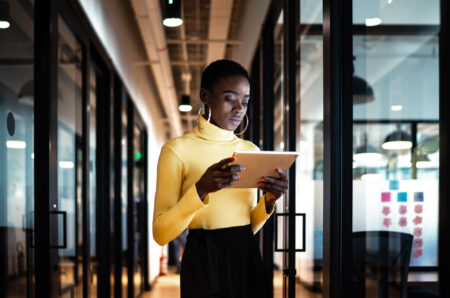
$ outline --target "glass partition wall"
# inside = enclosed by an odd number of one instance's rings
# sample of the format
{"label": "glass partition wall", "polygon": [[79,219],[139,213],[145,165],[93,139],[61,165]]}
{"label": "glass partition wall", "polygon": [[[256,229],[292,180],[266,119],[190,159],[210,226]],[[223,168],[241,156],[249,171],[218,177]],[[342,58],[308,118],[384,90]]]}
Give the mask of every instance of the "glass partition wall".
{"label": "glass partition wall", "polygon": [[353,134],[353,257],[355,261],[353,285],[353,294],[359,297],[371,297],[378,294],[384,297],[404,297],[414,294],[420,296],[419,288],[426,293],[438,294],[437,285],[438,254],[439,158],[439,35],[440,16],[439,1],[353,1]]}
{"label": "glass partition wall", "polygon": [[34,1],[13,1],[7,4],[2,3],[2,8],[10,11],[8,24],[2,23],[0,30],[0,153],[0,297],[35,297],[35,285],[34,212],[35,208],[34,181],[34,66]]}

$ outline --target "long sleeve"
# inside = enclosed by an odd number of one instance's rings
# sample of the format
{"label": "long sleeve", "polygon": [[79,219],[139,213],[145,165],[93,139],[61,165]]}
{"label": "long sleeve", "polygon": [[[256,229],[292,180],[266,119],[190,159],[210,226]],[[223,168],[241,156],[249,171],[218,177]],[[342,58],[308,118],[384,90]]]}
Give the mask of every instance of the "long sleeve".
{"label": "long sleeve", "polygon": [[[183,171],[184,171],[183,163],[173,150],[166,145],[162,148],[158,163],[157,174],[157,180],[153,221],[153,237],[158,244],[163,245],[174,239],[186,229],[198,211],[208,206],[200,200],[194,183],[182,196]],[[208,202],[207,197],[204,202]]]}
{"label": "long sleeve", "polygon": [[269,213],[266,212],[265,197],[265,195],[260,198],[260,200],[253,210],[251,217],[251,221],[253,233],[256,234],[261,227],[263,226],[267,219],[271,216],[274,211],[275,208],[272,208],[271,212]]}

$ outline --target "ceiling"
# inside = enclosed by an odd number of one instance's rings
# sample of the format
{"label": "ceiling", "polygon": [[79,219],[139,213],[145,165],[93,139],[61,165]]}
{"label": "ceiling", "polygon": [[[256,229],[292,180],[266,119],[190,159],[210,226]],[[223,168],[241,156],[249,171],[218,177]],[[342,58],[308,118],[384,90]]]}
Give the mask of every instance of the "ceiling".
{"label": "ceiling", "polygon": [[[182,13],[183,25],[173,28],[162,26],[162,18],[166,1],[160,0],[130,0],[147,53],[149,60],[137,62],[141,65],[151,67],[164,109],[165,118],[162,119],[172,136],[178,135],[189,131],[195,126],[197,113],[201,105],[199,98],[201,75],[207,64],[218,59],[226,58],[231,59],[233,48],[243,44],[236,40],[238,23],[242,13],[243,0],[188,0],[182,1]],[[184,94],[190,95],[192,108],[191,112],[178,112],[178,106]],[[177,122],[182,125],[176,127]]]}

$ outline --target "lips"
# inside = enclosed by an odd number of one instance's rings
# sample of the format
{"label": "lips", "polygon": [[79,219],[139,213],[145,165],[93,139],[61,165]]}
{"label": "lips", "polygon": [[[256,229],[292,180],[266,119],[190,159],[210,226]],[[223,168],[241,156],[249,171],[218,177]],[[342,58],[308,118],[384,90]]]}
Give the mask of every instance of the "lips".
{"label": "lips", "polygon": [[242,120],[241,118],[230,118],[230,121],[234,123],[232,124],[239,125]]}

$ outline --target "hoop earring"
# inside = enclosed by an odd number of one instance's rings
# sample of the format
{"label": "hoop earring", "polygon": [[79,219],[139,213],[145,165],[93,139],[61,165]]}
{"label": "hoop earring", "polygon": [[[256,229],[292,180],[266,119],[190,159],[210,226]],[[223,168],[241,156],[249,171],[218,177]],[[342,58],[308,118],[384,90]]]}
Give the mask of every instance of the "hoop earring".
{"label": "hoop earring", "polygon": [[246,122],[245,128],[240,132],[239,133],[235,133],[236,136],[242,135],[247,130],[249,122],[248,116],[249,115],[245,114]]}
{"label": "hoop earring", "polygon": [[[206,112],[206,104],[204,104],[204,106],[199,108],[199,110],[197,114],[197,116],[201,116],[200,115],[204,116],[204,112]],[[211,117],[211,110],[212,109],[208,108],[208,112],[209,112],[208,114],[207,123],[210,123]],[[197,125],[199,124],[197,118]]]}

